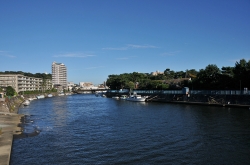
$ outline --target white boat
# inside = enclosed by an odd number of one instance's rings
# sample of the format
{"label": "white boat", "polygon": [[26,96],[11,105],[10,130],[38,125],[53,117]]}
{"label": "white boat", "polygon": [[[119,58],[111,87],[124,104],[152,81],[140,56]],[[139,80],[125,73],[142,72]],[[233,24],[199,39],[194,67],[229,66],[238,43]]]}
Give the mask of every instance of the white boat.
{"label": "white boat", "polygon": [[130,101],[139,102],[145,102],[147,98],[148,97],[142,97],[141,95],[137,95],[135,92],[134,94],[129,96],[126,100]]}
{"label": "white boat", "polygon": [[121,95],[120,99],[122,100],[126,100],[128,98],[127,95]]}
{"label": "white boat", "polygon": [[29,100],[25,100],[23,103],[24,106],[26,106],[30,105],[30,101]]}
{"label": "white boat", "polygon": [[41,99],[46,97],[43,95],[39,95],[38,94],[37,99]]}
{"label": "white boat", "polygon": [[111,98],[115,99],[119,99],[119,97],[118,96],[114,96]]}
{"label": "white boat", "polygon": [[65,94],[63,93],[58,93],[58,96],[65,96]]}
{"label": "white boat", "polygon": [[48,97],[53,97],[53,95],[52,94],[48,94]]}

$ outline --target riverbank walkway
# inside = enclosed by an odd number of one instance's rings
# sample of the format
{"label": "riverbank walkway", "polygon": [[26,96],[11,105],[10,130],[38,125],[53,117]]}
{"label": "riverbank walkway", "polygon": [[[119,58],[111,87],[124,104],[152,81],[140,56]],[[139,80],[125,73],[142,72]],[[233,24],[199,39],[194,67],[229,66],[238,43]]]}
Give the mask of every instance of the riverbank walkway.
{"label": "riverbank walkway", "polygon": [[0,165],[9,165],[11,153],[13,139],[13,135],[16,134],[20,134],[21,132],[21,128],[17,126],[20,122],[22,115],[16,114],[17,113],[0,112],[0,130],[1,128],[0,135]]}

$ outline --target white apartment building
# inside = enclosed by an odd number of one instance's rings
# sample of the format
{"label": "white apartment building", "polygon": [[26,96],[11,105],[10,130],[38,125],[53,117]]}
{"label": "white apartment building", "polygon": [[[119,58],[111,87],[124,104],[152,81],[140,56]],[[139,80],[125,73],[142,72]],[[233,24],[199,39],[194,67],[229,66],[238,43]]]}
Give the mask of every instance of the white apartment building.
{"label": "white apartment building", "polygon": [[54,62],[52,64],[52,84],[55,86],[62,86],[63,88],[67,88],[67,70],[66,66],[62,63],[58,63]]}
{"label": "white apartment building", "polygon": [[42,90],[46,90],[51,88],[51,80],[45,80],[45,82],[43,82],[42,78],[38,78],[25,76],[20,74],[0,74],[0,87],[6,87],[10,86],[18,93],[24,91],[31,91]]}

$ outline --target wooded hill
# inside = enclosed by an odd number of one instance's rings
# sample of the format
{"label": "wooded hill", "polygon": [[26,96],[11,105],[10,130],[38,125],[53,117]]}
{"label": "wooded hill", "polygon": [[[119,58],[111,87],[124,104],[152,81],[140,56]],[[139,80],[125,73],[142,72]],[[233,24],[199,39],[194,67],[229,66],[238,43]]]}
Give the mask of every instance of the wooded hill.
{"label": "wooded hill", "polygon": [[125,73],[118,75],[109,75],[106,84],[108,86],[112,89],[155,89],[159,90],[164,89],[180,89],[184,87],[188,87],[195,90],[199,89],[204,90],[242,90],[246,88],[250,89],[250,60],[241,59],[239,62],[236,62],[234,67],[225,67],[219,68],[214,64],[210,64],[203,69],[197,71],[194,69],[183,71],[174,71],[167,68],[162,74],[152,75],[148,73],[140,73],[136,72],[130,73]]}

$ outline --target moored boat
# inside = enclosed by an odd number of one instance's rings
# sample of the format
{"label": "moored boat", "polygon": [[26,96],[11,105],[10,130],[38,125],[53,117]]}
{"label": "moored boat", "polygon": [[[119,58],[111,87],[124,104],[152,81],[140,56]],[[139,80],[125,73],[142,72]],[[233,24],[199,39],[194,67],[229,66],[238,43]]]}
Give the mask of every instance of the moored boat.
{"label": "moored boat", "polygon": [[137,95],[135,92],[134,94],[129,96],[126,100],[130,101],[139,102],[145,102],[147,98],[148,97],[142,97],[141,95]]}
{"label": "moored boat", "polygon": [[53,95],[52,94],[48,94],[48,97],[53,97]]}
{"label": "moored boat", "polygon": [[58,93],[58,96],[65,96],[65,94],[63,93]]}
{"label": "moored boat", "polygon": [[120,99],[122,100],[126,100],[128,98],[127,95],[121,95]]}
{"label": "moored boat", "polygon": [[43,95],[39,95],[38,94],[37,99],[41,99],[46,97]]}
{"label": "moored boat", "polygon": [[25,100],[23,103],[24,106],[26,106],[30,105],[30,101],[29,100]]}
{"label": "moored boat", "polygon": [[111,98],[115,99],[119,99],[119,97],[118,96],[114,96]]}

